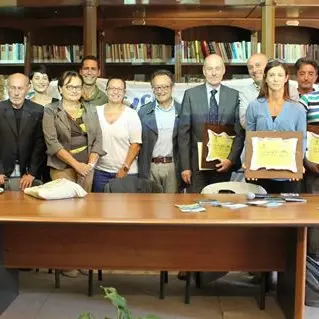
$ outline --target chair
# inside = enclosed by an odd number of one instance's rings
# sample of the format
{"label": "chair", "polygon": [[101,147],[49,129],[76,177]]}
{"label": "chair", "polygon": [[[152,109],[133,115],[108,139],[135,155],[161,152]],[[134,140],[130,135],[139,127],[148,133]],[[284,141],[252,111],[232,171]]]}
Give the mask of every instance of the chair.
{"label": "chair", "polygon": [[[105,193],[163,193],[163,189],[161,185],[158,184],[151,180],[146,179],[135,176],[130,175],[120,179],[114,179],[105,185],[104,190]],[[161,271],[160,276],[160,299],[164,299],[164,283],[167,282],[167,271]],[[93,296],[93,270],[89,270],[88,289],[88,296]],[[98,280],[101,281],[102,279],[102,271],[98,269]]]}
{"label": "chair", "polygon": [[258,193],[259,194],[267,194],[267,191],[261,186],[249,183],[241,182],[220,182],[222,183],[217,183],[208,185],[202,189],[201,194],[214,194],[221,193],[224,191],[230,191],[236,194]]}
{"label": "chair", "polygon": [[[250,193],[267,194],[267,191],[261,186],[249,183],[243,182],[233,182],[224,182],[212,184],[208,185],[202,189],[201,194],[208,194],[229,193],[229,192],[237,194],[246,194]],[[269,272],[262,272],[261,275],[260,289],[259,294],[259,298],[258,303],[261,310],[265,308],[265,300],[269,275]],[[186,275],[185,301],[186,305],[190,303],[190,290],[191,272],[187,272]],[[200,289],[200,272],[195,272],[195,277],[196,287]]]}

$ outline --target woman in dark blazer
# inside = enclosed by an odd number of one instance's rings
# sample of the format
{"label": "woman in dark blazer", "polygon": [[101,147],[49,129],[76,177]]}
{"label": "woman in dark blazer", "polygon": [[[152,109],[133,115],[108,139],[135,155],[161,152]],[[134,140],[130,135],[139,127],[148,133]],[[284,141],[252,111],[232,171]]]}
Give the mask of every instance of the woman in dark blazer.
{"label": "woman in dark blazer", "polygon": [[44,109],[43,126],[44,135],[47,147],[48,161],[47,165],[50,167],[50,173],[52,180],[60,178],[65,178],[78,183],[87,191],[91,191],[93,171],[100,155],[106,155],[102,148],[101,131],[95,108],[83,102],[81,98],[83,83],[83,77],[74,71],[67,71],[61,77],[58,82],[59,91],[62,97],[61,101],[50,104]]}

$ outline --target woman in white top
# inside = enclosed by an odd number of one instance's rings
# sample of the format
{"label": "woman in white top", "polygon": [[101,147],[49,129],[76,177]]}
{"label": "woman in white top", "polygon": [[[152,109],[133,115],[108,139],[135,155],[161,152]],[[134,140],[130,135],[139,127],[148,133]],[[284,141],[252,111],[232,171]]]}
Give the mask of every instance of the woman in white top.
{"label": "woman in white top", "polygon": [[105,184],[111,179],[116,178],[122,178],[129,174],[138,174],[137,161],[137,156],[140,150],[141,138],[141,134],[142,130],[140,120],[136,111],[123,104],[125,93],[126,85],[125,81],[119,78],[110,78],[106,86],[108,101],[105,105],[97,106],[97,112],[102,131],[103,149],[107,155],[100,157],[95,169],[93,184],[93,192],[103,192]]}

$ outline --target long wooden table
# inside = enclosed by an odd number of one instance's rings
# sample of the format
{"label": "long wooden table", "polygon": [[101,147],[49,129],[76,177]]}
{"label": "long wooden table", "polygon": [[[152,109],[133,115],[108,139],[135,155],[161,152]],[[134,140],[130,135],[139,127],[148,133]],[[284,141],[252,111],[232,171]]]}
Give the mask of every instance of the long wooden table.
{"label": "long wooden table", "polygon": [[244,202],[246,197],[238,195],[161,194],[90,194],[84,199],[49,201],[38,200],[18,192],[9,192],[0,196],[0,314],[14,299],[18,293],[19,286],[16,268],[52,268],[75,269],[81,268],[102,269],[213,271],[279,271],[278,300],[287,318],[302,319],[304,315],[306,246],[307,240],[307,225],[319,225],[319,198],[314,196],[307,196],[308,203],[288,203],[278,208],[248,207],[236,210],[208,207],[205,213],[182,213],[173,204],[188,204],[199,198],[212,198],[224,201]]}

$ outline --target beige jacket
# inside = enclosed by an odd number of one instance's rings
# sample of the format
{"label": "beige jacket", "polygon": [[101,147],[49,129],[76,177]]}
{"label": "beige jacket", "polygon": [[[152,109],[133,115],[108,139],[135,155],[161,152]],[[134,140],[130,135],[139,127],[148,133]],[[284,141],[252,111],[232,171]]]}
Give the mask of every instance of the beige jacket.
{"label": "beige jacket", "polygon": [[[49,166],[56,169],[65,169],[68,165],[55,155],[59,150],[64,149],[68,152],[71,148],[71,129],[67,115],[62,106],[62,101],[58,101],[50,104],[44,108],[43,125],[43,131],[47,148],[48,159],[47,164]],[[83,121],[87,128],[88,142],[88,153],[96,153],[102,156],[106,154],[102,147],[102,135],[100,126],[95,107],[91,107],[89,104],[83,103],[85,110],[83,114]]]}

